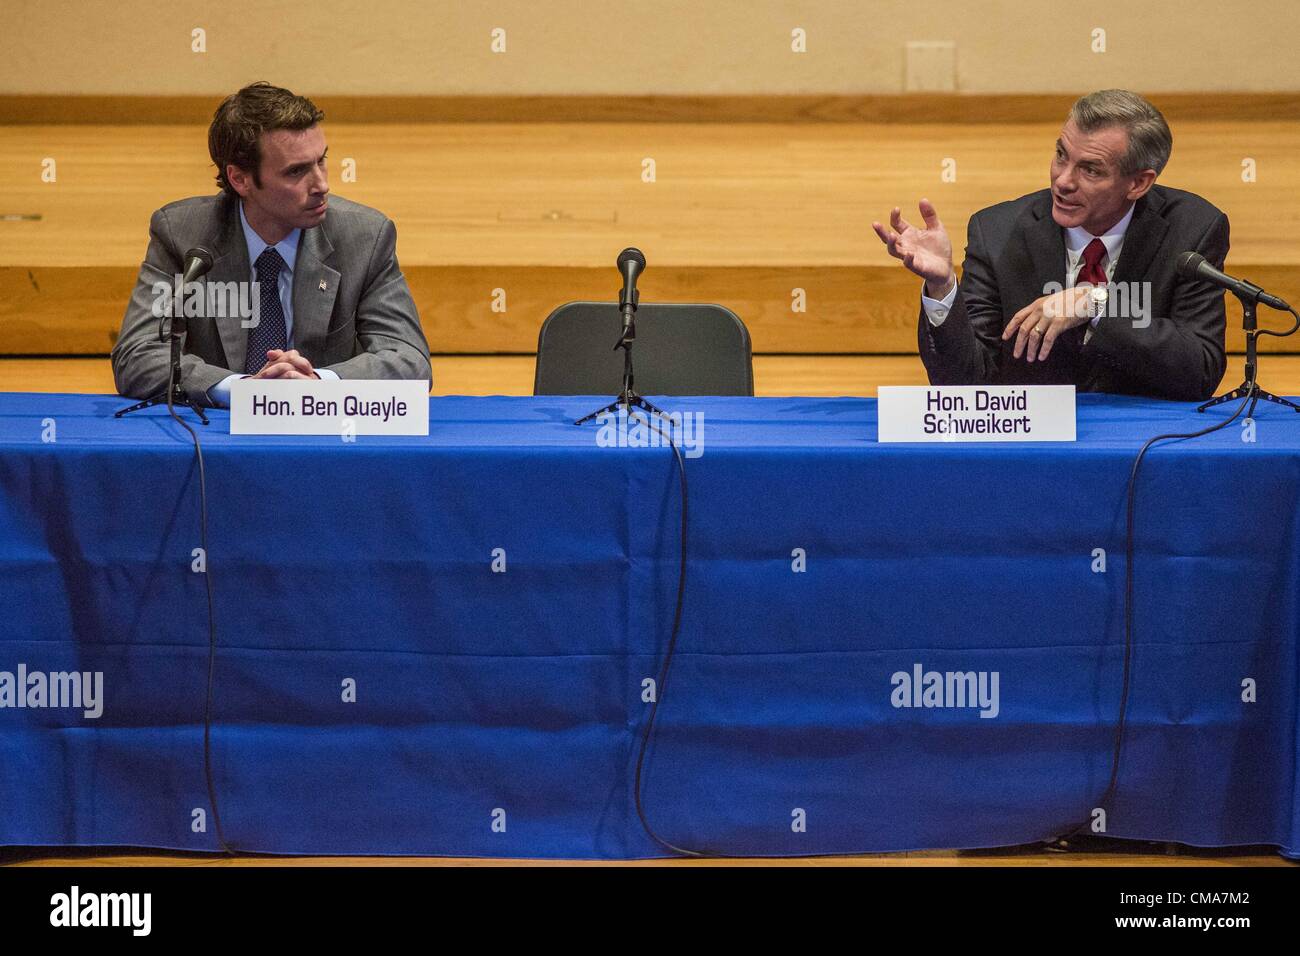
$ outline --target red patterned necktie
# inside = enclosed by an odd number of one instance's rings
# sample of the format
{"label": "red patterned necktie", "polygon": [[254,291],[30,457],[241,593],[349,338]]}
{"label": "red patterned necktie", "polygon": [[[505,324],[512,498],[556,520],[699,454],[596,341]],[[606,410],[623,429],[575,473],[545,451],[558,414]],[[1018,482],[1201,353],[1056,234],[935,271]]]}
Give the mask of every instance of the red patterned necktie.
{"label": "red patterned necktie", "polygon": [[[1084,250],[1083,255],[1083,264],[1075,280],[1075,286],[1090,284],[1094,286],[1107,284],[1107,275],[1101,263],[1106,258],[1107,252],[1105,245],[1100,238],[1093,238]],[[1092,328],[1090,320],[1078,327],[1079,344],[1082,346],[1087,336],[1088,331]]]}
{"label": "red patterned necktie", "polygon": [[1076,285],[1087,283],[1094,285],[1104,285],[1107,281],[1106,271],[1101,264],[1106,257],[1107,253],[1105,245],[1100,238],[1093,238],[1083,252],[1083,265],[1076,279]]}

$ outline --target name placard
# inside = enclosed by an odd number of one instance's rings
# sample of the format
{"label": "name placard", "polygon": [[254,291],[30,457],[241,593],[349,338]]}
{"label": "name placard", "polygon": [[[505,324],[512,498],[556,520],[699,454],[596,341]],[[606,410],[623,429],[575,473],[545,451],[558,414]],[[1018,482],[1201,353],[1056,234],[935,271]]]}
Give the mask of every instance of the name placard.
{"label": "name placard", "polygon": [[265,379],[246,378],[231,384],[231,434],[320,435],[366,434],[383,435],[428,435],[428,384],[424,381]]}
{"label": "name placard", "polygon": [[881,386],[878,390],[878,441],[883,442],[1032,442],[1076,440],[1076,391],[1074,385],[1035,385],[1031,386]]}

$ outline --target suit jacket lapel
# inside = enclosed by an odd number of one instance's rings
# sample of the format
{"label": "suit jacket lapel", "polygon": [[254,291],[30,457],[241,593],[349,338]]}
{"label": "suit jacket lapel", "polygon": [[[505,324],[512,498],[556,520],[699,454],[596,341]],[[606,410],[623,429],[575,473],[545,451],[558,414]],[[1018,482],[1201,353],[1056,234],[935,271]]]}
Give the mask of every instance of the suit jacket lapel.
{"label": "suit jacket lapel", "polygon": [[[1015,277],[1011,295],[1003,294],[1004,325],[1017,311],[1050,292],[1053,286],[1058,289],[1065,285],[1067,257],[1063,230],[1051,216],[1051,190],[1045,190],[1024,210],[1018,232],[1020,242],[1009,242],[1006,274]],[[1050,383],[1072,378],[1072,370],[1077,360],[1078,344],[1074,336],[1065,335],[1059,338],[1047,362],[1029,364],[1010,358],[1015,339],[1003,343],[1003,361],[1011,380],[1017,383]]]}
{"label": "suit jacket lapel", "polygon": [[1013,229],[1019,238],[1008,243],[1004,254],[1005,260],[998,272],[1011,278],[1001,290],[1004,324],[1019,310],[1046,293],[1045,286],[1051,281],[1063,286],[1066,270],[1066,256],[1063,233],[1050,214],[1050,194],[1044,199],[1035,201],[1022,212],[1020,223]]}
{"label": "suit jacket lapel", "polygon": [[[239,220],[238,200],[225,199],[221,231],[214,250],[214,263],[206,278],[208,283],[248,283],[251,278],[251,266],[249,262],[247,246]],[[214,318],[229,369],[241,373],[244,369],[248,332],[237,313]]]}
{"label": "suit jacket lapel", "polygon": [[1165,203],[1165,198],[1154,190],[1150,191],[1136,202],[1133,217],[1125,234],[1119,258],[1112,277],[1113,283],[1140,281],[1144,279],[1169,227],[1168,221],[1158,212]]}
{"label": "suit jacket lapel", "polygon": [[338,289],[340,272],[326,264],[335,251],[323,225],[302,231],[293,276],[292,300],[293,306],[293,331],[294,347],[315,365],[327,363],[322,350]]}
{"label": "suit jacket lapel", "polygon": [[1066,277],[1066,251],[1063,228],[1052,218],[1050,192],[1030,206],[1030,211],[1033,221],[1022,234],[1032,265],[1032,275],[1037,285],[1027,291],[1032,293],[1026,301],[1020,304],[1019,308],[1044,295],[1049,291],[1046,287],[1051,282],[1063,287]]}

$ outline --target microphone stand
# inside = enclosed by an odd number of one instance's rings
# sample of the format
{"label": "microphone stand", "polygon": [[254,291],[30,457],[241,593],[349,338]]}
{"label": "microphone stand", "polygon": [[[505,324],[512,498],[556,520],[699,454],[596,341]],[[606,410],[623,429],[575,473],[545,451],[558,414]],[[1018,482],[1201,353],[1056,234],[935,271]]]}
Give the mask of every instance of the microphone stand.
{"label": "microphone stand", "polygon": [[1278,396],[1257,387],[1257,350],[1256,341],[1259,334],[1256,319],[1256,308],[1260,292],[1256,291],[1252,296],[1239,295],[1243,311],[1243,327],[1246,338],[1246,357],[1243,383],[1235,389],[1204,403],[1197,408],[1197,412],[1203,412],[1208,408],[1237,399],[1244,399],[1253,387],[1254,397],[1250,404],[1246,414],[1247,419],[1252,417],[1258,400],[1262,399],[1289,407],[1300,413],[1300,406],[1283,397]]}
{"label": "microphone stand", "polygon": [[617,399],[609,404],[575,421],[575,425],[580,425],[590,420],[622,409],[625,414],[629,414],[631,408],[636,407],[655,415],[668,419],[665,413],[635,392],[633,385],[632,345],[635,339],[635,314],[639,300],[639,291],[633,288],[629,299],[626,289],[620,291],[619,305],[623,316],[623,330],[619,342],[614,346],[614,350],[622,349],[624,353],[624,364],[622,389]]}
{"label": "microphone stand", "polygon": [[199,405],[188,396],[182,385],[181,341],[187,329],[187,325],[183,312],[181,300],[181,291],[185,283],[181,283],[174,296],[170,329],[170,365],[168,383],[163,391],[130,407],[124,408],[114,413],[115,418],[157,405],[185,405],[191,408],[205,426],[209,424],[209,420]]}

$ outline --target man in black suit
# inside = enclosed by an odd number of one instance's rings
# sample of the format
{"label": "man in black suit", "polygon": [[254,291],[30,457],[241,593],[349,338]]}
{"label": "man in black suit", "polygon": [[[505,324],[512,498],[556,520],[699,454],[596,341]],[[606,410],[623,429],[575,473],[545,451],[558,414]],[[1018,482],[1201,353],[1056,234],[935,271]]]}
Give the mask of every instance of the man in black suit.
{"label": "man in black suit", "polygon": [[1154,184],[1172,150],[1172,137],[1162,115],[1142,97],[1124,90],[1103,90],[1081,98],[1073,106],[1055,146],[1050,188],[980,210],[971,217],[961,282],[956,281],[950,241],[931,202],[920,200],[923,229],[906,222],[895,207],[888,227],[872,224],[891,254],[925,281],[918,333],[919,351],[932,384],[1073,384],[1083,391],[1124,393],[1180,400],[1200,400],[1212,396],[1225,371],[1225,309],[1222,289],[1176,275],[1178,253],[1194,249],[1221,270],[1229,247],[1229,221],[1221,211],[1194,194]]}

